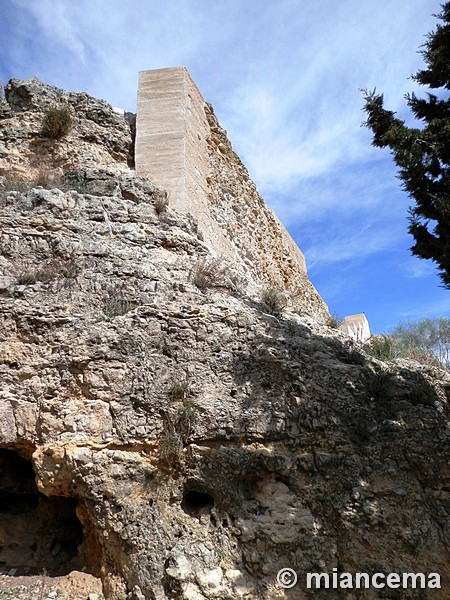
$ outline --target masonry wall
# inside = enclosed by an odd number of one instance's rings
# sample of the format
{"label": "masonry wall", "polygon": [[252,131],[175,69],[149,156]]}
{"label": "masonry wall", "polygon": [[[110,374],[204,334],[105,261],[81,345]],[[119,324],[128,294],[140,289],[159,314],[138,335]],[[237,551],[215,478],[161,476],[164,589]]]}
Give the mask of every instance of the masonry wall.
{"label": "masonry wall", "polygon": [[265,205],[241,160],[234,151],[228,137],[215,116],[212,106],[206,103],[186,69],[181,67],[141,72],[139,81],[135,159],[137,175],[150,178],[157,186],[167,190],[170,206],[176,210],[193,214],[198,220],[205,239],[215,253],[237,264],[246,276],[256,283],[294,292],[308,311],[324,318],[328,313],[326,305],[308,280],[304,256],[276,215]]}

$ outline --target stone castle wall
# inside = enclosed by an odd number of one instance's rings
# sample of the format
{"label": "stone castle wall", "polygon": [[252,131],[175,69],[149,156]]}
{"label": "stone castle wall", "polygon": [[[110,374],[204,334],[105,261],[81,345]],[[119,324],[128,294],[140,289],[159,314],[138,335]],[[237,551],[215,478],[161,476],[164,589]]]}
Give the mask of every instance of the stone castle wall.
{"label": "stone castle wall", "polygon": [[181,67],[140,72],[135,157],[137,175],[149,178],[158,186],[168,191],[170,207],[178,211],[189,212],[197,218],[206,241],[217,254],[239,265],[243,272],[256,283],[268,285],[295,293],[304,307],[318,316],[327,315],[327,307],[308,279],[304,256],[279,219],[264,203],[243,164],[233,149],[225,131],[220,125],[211,106],[206,103],[186,69]]}

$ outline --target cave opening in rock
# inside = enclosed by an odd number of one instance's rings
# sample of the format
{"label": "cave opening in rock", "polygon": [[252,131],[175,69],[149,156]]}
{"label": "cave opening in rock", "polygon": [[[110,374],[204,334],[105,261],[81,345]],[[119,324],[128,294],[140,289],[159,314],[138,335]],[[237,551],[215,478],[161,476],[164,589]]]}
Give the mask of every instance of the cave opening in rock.
{"label": "cave opening in rock", "polygon": [[194,489],[190,489],[189,491],[185,492],[182,504],[182,509],[191,516],[198,517],[203,514],[208,514],[214,506],[214,497],[210,494]]}
{"label": "cave opening in rock", "polygon": [[9,572],[13,569],[13,574],[33,574],[40,573],[44,570],[50,575],[64,575],[75,569],[84,570],[92,574],[97,570],[88,557],[89,544],[84,536],[82,524],[77,516],[78,499],[59,496],[48,497],[38,491],[35,481],[35,475],[31,462],[23,458],[14,450],[0,449],[0,572]]}

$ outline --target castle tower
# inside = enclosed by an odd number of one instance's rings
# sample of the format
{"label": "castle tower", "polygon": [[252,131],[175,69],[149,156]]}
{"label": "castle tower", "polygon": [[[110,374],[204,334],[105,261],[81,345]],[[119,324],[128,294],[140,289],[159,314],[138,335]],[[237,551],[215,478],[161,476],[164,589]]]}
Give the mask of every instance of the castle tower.
{"label": "castle tower", "polygon": [[139,79],[135,154],[136,174],[150,179],[159,187],[167,191],[170,205],[174,210],[191,213],[197,219],[205,240],[215,254],[224,257],[240,267],[247,277],[257,283],[297,293],[302,297],[302,302],[309,311],[322,316],[328,314],[327,307],[308,279],[304,256],[283,225],[272,211],[266,207],[242,162],[234,151],[225,132],[220,126],[211,106],[206,103],[185,67],[141,71]]}

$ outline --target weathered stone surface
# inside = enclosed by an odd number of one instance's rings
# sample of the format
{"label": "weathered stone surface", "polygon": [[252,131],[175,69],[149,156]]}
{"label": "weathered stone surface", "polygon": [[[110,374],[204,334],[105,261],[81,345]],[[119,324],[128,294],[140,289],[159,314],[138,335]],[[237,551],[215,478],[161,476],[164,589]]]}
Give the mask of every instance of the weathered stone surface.
{"label": "weathered stone surface", "polygon": [[[112,166],[126,169],[133,164],[133,136],[130,116],[126,117],[116,111],[105,101],[95,99],[86,93],[72,93],[44,84],[35,78],[25,80],[12,79],[5,87],[6,100],[0,100],[0,173],[13,173],[25,179],[32,179],[45,172],[63,171],[83,166],[89,167]],[[74,126],[65,137],[59,140],[51,140],[42,135],[42,121],[45,113],[50,107],[67,106],[71,112]]]}
{"label": "weathered stone surface", "polygon": [[[63,189],[0,184],[0,513],[0,565],[13,575],[0,577],[0,591],[18,590],[27,569],[46,567],[52,598],[76,600],[101,593],[94,584],[100,577],[107,600],[301,599],[322,596],[306,590],[305,572],[438,572],[442,576],[442,589],[432,591],[432,598],[447,599],[450,587],[449,535],[450,471],[449,420],[450,374],[405,360],[385,364],[368,356],[342,333],[324,325],[313,301],[301,316],[286,309],[275,315],[260,301],[260,290],[244,279],[231,261],[226,272],[217,265],[194,217],[163,206],[164,192],[124,168],[92,169],[82,163],[66,173]],[[326,598],[384,598],[387,590],[342,591],[326,590]],[[298,571],[300,583],[289,591],[276,585],[277,571],[287,566]],[[215,264],[216,273],[201,290],[193,281],[200,265]],[[31,120],[32,85],[30,95],[14,99],[14,108]],[[425,598],[427,590],[391,590],[393,598]],[[18,592],[16,598],[40,597],[40,579]],[[60,593],[55,584],[65,572],[65,583]],[[80,583],[70,592],[69,579]]]}
{"label": "weathered stone surface", "polygon": [[[39,491],[45,498],[71,497],[84,530],[84,547],[102,563],[100,573],[107,598],[308,598],[304,580],[286,595],[275,584],[276,571],[288,565],[302,574],[309,570],[331,571],[336,566],[349,571],[441,572],[445,587],[433,597],[447,598],[449,575],[448,518],[449,486],[448,403],[450,376],[444,372],[403,362],[387,366],[365,356],[365,365],[353,364],[346,337],[309,318],[286,313],[280,319],[266,313],[256,298],[221,287],[200,291],[190,281],[190,272],[199,257],[209,254],[192,218],[169,209],[158,216],[153,205],[159,193],[145,181],[134,179],[132,195],[128,175],[117,174],[115,189],[108,184],[113,173],[81,170],[89,186],[105,195],[39,189],[5,194],[1,214],[1,272],[2,276],[0,438],[2,451],[18,452],[33,466]],[[383,397],[369,396],[366,383],[386,368],[393,378]],[[378,597],[362,591],[361,598]],[[404,599],[416,595],[402,590]]]}

